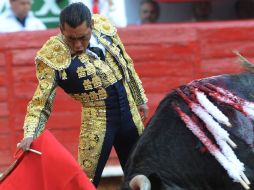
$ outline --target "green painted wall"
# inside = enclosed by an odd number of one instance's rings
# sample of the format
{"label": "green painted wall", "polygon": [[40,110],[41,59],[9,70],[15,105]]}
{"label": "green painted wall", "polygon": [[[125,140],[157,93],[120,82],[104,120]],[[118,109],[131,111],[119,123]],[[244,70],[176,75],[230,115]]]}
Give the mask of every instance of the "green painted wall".
{"label": "green painted wall", "polygon": [[34,0],[32,7],[32,10],[36,16],[42,20],[46,25],[49,28],[53,28],[58,27],[59,21],[59,13],[62,8],[68,4],[68,0]]}
{"label": "green painted wall", "polygon": [[[43,21],[48,28],[53,28],[58,27],[59,19],[59,15],[60,11],[64,6],[68,5],[69,1],[67,0],[33,0],[32,9],[33,12],[35,16]],[[9,0],[0,0],[0,14],[6,10],[6,9],[9,5]]]}

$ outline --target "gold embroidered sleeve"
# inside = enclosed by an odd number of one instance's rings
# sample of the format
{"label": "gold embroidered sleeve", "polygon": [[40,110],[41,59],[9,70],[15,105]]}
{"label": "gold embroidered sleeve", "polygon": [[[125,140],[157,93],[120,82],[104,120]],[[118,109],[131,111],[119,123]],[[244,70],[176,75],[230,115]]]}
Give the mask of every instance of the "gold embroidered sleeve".
{"label": "gold embroidered sleeve", "polygon": [[24,130],[24,137],[28,137],[31,136],[36,137],[43,131],[45,124],[47,121],[50,115],[52,108],[53,100],[55,95],[56,87],[56,83],[55,70],[51,68],[42,62],[37,60],[37,66],[36,64],[37,73],[38,85],[32,99],[29,103],[27,108],[27,112],[23,128]]}
{"label": "gold embroidered sleeve", "polygon": [[135,101],[136,105],[141,105],[147,103],[148,100],[145,94],[144,87],[143,89],[142,83],[137,73],[136,72],[132,63],[128,63],[129,65],[129,69],[128,69],[130,80],[129,85],[130,89]]}
{"label": "gold embroidered sleeve", "polygon": [[130,81],[128,82],[130,89],[135,101],[136,105],[141,105],[147,103],[148,100],[145,94],[144,87],[143,89],[142,83],[136,71],[135,70],[133,62],[129,55],[127,53],[118,35],[116,34],[113,38],[114,43],[119,44],[123,52],[123,55],[126,61],[127,61],[127,65]]}

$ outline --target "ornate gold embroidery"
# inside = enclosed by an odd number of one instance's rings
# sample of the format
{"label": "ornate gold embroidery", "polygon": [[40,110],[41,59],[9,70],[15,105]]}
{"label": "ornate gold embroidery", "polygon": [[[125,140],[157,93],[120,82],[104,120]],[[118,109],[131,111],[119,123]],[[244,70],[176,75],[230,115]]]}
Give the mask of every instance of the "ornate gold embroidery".
{"label": "ornate gold embroidery", "polygon": [[136,103],[136,105],[141,105],[147,102],[147,98],[144,92],[144,90],[142,86],[142,84],[139,78],[137,77],[139,76],[132,76],[130,82],[128,84]]}
{"label": "ornate gold embroidery", "polygon": [[[116,75],[115,77],[114,72],[110,67],[110,66],[101,60],[90,57],[86,55],[81,56],[83,57],[83,61],[85,59],[86,64],[84,66],[87,73],[87,75],[91,75],[92,79],[91,77],[92,88],[89,81],[85,81],[84,84],[85,89],[87,90],[100,87],[102,86],[105,88],[111,85],[118,81],[117,80]],[[79,68],[78,68],[77,72],[79,76],[81,72],[81,71],[84,72]]]}
{"label": "ornate gold embroidery", "polygon": [[83,81],[83,85],[85,90],[90,90],[94,88],[97,88],[102,86],[102,83],[100,77],[99,77],[95,75],[95,76],[92,77],[91,82],[90,79],[87,79]]}
{"label": "ornate gold embroidery", "polygon": [[83,63],[90,62],[89,58],[86,54],[82,54],[78,56],[78,59]]}
{"label": "ornate gold embroidery", "polygon": [[109,66],[113,72],[115,77],[116,77],[117,80],[121,80],[122,78],[122,74],[118,66],[114,60],[113,56],[108,52],[106,54],[106,61]]}
{"label": "ornate gold embroidery", "polygon": [[55,71],[49,67],[49,66],[42,62],[38,60],[37,61],[37,75],[39,83],[32,99],[29,103],[27,107],[27,112],[23,128],[24,128],[24,135],[25,137],[32,136],[38,136],[44,128],[46,122],[49,116],[52,109],[52,104],[55,94],[56,83],[55,78]]}
{"label": "ornate gold embroidery", "polygon": [[88,93],[72,94],[68,94],[72,97],[76,100],[77,100],[83,103],[86,102],[92,102],[100,100],[103,100],[107,98],[107,93],[105,89],[101,87],[98,90],[98,92],[93,91]]}
{"label": "ornate gold embroidery", "polygon": [[109,36],[114,36],[116,34],[117,30],[107,18],[101,15],[95,14],[94,14],[92,18],[94,21],[94,29],[100,32]]}
{"label": "ornate gold embroidery", "polygon": [[49,39],[37,53],[35,60],[39,60],[43,62],[52,68],[59,71],[65,69],[70,65],[71,61],[71,55],[68,46],[61,41],[60,36],[54,36]]}
{"label": "ornate gold embroidery", "polygon": [[95,89],[96,88],[102,86],[102,84],[101,80],[98,76],[94,76],[93,78],[92,76],[92,83]]}
{"label": "ornate gold embroidery", "polygon": [[98,97],[101,101],[101,99],[106,99],[107,97],[107,93],[105,89],[103,88],[102,88],[98,90]]}
{"label": "ornate gold embroidery", "polygon": [[67,78],[67,74],[65,70],[62,70],[61,72],[61,76],[63,80],[66,80]]}
{"label": "ornate gold embroidery", "polygon": [[97,110],[93,109],[91,109],[90,112],[90,116],[93,117],[97,117]]}
{"label": "ornate gold embroidery", "polygon": [[110,42],[107,40],[102,36],[100,35],[102,34],[97,31],[93,31],[93,32],[98,39],[103,45],[110,46]]}
{"label": "ornate gold embroidery", "polygon": [[101,60],[94,60],[94,66],[100,68],[104,65],[103,64]]}
{"label": "ornate gold embroidery", "polygon": [[[95,117],[101,116],[102,117],[106,117],[106,111],[103,109],[97,108],[99,109],[86,109],[85,108],[84,113],[86,116]],[[105,106],[105,103],[101,101],[100,102],[100,106],[88,106],[86,104],[86,107],[98,107]],[[96,103],[98,105],[99,101],[95,102],[93,103]]]}
{"label": "ornate gold embroidery", "polygon": [[82,102],[82,105],[85,107],[104,107],[105,106],[105,102],[101,100],[97,100],[99,101],[89,102]]}
{"label": "ornate gold embroidery", "polygon": [[98,100],[98,97],[97,93],[93,91],[94,92],[90,92],[89,95],[91,100],[93,101]]}
{"label": "ornate gold embroidery", "polygon": [[110,73],[106,73],[108,82],[109,82],[109,85],[108,86],[117,82],[118,81],[115,76]]}
{"label": "ornate gold embroidery", "polygon": [[83,93],[83,95],[81,95],[81,96],[82,99],[80,99],[85,101],[83,102],[89,102],[90,101],[90,97],[88,93]]}
{"label": "ornate gold embroidery", "polygon": [[55,52],[57,52],[61,51],[61,46],[59,44],[55,44],[53,49],[54,49]]}
{"label": "ornate gold embroidery", "polygon": [[90,169],[92,167],[93,163],[93,161],[88,159],[84,159],[86,160],[83,160],[83,165],[85,168],[89,168]]}
{"label": "ornate gold embroidery", "polygon": [[142,134],[144,130],[144,126],[140,115],[137,108],[135,101],[133,98],[132,94],[127,83],[128,82],[123,82],[123,84],[126,90],[128,100],[133,120],[137,128],[139,135],[141,135]]}
{"label": "ornate gold embroidery", "polygon": [[98,109],[98,111],[97,116],[102,117],[106,117],[106,110],[100,109]]}
{"label": "ornate gold embroidery", "polygon": [[121,40],[115,36],[112,36],[113,43],[118,46],[119,44],[120,46],[120,42]]}
{"label": "ornate gold embroidery", "polygon": [[[122,55],[120,53],[119,58],[120,62],[124,63],[125,62],[126,62]],[[126,69],[127,65],[125,64],[123,67]]]}
{"label": "ornate gold embroidery", "polygon": [[92,179],[94,176],[98,161],[103,143],[105,135],[106,129],[106,114],[101,115],[98,113],[106,113],[106,109],[105,105],[106,104],[101,102],[101,107],[83,107],[82,110],[82,123],[80,135],[79,145],[79,149],[78,158],[79,162],[90,179]]}
{"label": "ornate gold embroidery", "polygon": [[90,62],[89,62],[84,66],[86,67],[87,75],[92,75],[96,73],[96,69],[92,63]]}
{"label": "ornate gold embroidery", "polygon": [[86,75],[86,70],[83,66],[79,66],[81,67],[78,67],[76,72],[77,72],[79,78],[85,77]]}
{"label": "ornate gold embroidery", "polygon": [[91,83],[90,79],[87,79],[83,81],[83,85],[85,90],[88,90],[93,89],[92,82]]}
{"label": "ornate gold embroidery", "polygon": [[111,48],[111,53],[112,51],[114,55],[120,56],[120,49],[114,44],[112,44],[110,50]]}

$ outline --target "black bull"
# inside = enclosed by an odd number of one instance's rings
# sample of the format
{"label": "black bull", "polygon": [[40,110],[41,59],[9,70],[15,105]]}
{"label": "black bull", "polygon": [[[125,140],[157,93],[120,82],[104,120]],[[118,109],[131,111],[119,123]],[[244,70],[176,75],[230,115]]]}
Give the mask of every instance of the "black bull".
{"label": "black bull", "polygon": [[[245,189],[238,183],[234,182],[228,175],[226,171],[212,155],[208,152],[202,152],[202,145],[197,137],[193,135],[191,131],[186,126],[172,107],[173,102],[179,104],[182,110],[190,115],[190,109],[180,96],[174,90],[162,100],[156,112],[150,121],[144,133],[139,140],[130,157],[126,166],[124,174],[125,176],[122,190],[130,189],[129,183],[133,177],[139,174],[145,175],[150,181],[152,190],[238,190]],[[228,116],[233,128],[224,127],[229,133],[232,140],[238,145],[234,151],[240,161],[245,164],[245,174],[251,182],[250,189],[254,189],[254,155],[253,150],[254,144],[253,121],[237,110],[228,105],[221,103],[215,103],[224,114]],[[241,98],[254,102],[254,75],[250,73],[245,73],[237,75],[223,75],[200,80],[198,84],[203,84],[210,83],[221,87],[230,91]],[[179,87],[186,93],[186,88],[192,84],[192,83]]]}

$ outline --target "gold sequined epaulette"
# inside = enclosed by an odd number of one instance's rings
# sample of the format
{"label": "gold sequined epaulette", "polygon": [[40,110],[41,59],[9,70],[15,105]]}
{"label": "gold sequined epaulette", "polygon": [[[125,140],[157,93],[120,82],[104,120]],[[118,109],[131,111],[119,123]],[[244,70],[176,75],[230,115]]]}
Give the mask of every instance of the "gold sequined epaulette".
{"label": "gold sequined epaulette", "polygon": [[68,48],[61,40],[59,36],[54,36],[49,39],[37,53],[36,57],[35,58],[36,62],[38,60],[42,61],[50,67],[54,69],[59,71],[64,69],[68,68],[71,62],[71,54]]}
{"label": "gold sequined epaulette", "polygon": [[94,29],[106,35],[110,36],[114,36],[116,34],[117,30],[115,26],[113,26],[112,22],[110,20],[103,16],[98,14],[94,14],[92,18],[94,21]]}

